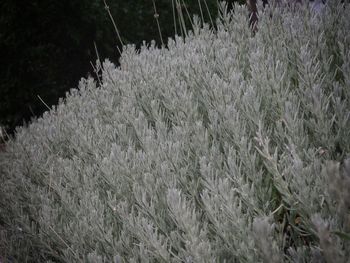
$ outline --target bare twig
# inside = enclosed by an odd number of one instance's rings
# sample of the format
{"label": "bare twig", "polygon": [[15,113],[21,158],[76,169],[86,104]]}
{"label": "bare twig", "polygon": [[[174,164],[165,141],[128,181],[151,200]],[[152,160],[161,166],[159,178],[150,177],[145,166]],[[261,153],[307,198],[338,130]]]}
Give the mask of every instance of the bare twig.
{"label": "bare twig", "polygon": [[102,86],[102,83],[99,75],[98,70],[90,60],[90,63],[92,67],[95,74],[96,74],[97,80],[100,86]]}
{"label": "bare twig", "polygon": [[49,227],[53,232],[63,243],[70,251],[76,258],[77,256],[77,255],[74,251],[61,236],[50,226]]}
{"label": "bare twig", "polygon": [[203,24],[204,22],[204,17],[202,9],[201,2],[200,1],[202,0],[198,0],[198,3],[200,11],[202,22]]}
{"label": "bare twig", "polygon": [[174,23],[175,35],[177,35],[177,27],[176,16],[176,12],[175,7],[174,0],[172,0],[173,17]]}
{"label": "bare twig", "polygon": [[211,25],[213,29],[215,28],[213,20],[208,6],[205,0],[204,2],[205,6],[208,13],[209,18],[211,22]]}
{"label": "bare twig", "polygon": [[186,5],[184,1],[185,0],[182,0],[182,5],[184,8],[186,12],[188,18],[191,24],[191,25],[193,29],[194,25],[193,23],[190,15]]}
{"label": "bare twig", "polygon": [[181,0],[176,0],[176,7],[178,14],[180,27],[182,36],[187,36],[187,33],[185,21],[184,19],[182,10],[180,2],[179,1]]}
{"label": "bare twig", "polygon": [[164,44],[163,40],[160,26],[159,22],[158,18],[159,20],[159,15],[156,8],[155,0],[152,0],[154,9],[154,17],[156,20],[157,25],[160,37],[160,38],[162,45],[163,47],[164,45]]}
{"label": "bare twig", "polygon": [[[120,35],[117,27],[113,17],[110,11],[109,7],[106,2],[106,0],[103,0],[105,7],[105,8],[107,11],[114,27],[114,29],[117,35],[117,41],[118,39],[123,47],[124,45],[124,44]],[[121,52],[118,46],[117,47],[117,48],[120,54],[121,54]]]}
{"label": "bare twig", "polygon": [[42,103],[49,109],[47,110],[51,110],[51,109],[43,100],[38,94],[37,96]]}
{"label": "bare twig", "polygon": [[96,75],[99,85],[102,86],[102,82],[99,74],[100,70],[102,70],[102,66],[98,50],[95,42],[94,41],[95,54],[96,52],[97,59],[97,63],[96,68],[90,60],[90,63]]}

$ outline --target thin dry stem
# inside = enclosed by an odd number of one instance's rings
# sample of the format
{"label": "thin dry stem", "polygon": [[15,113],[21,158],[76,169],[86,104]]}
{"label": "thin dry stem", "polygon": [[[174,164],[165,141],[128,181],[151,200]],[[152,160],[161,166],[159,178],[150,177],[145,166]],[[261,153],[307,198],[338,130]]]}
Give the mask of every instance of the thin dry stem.
{"label": "thin dry stem", "polygon": [[175,31],[175,35],[177,35],[177,29],[176,14],[174,0],[172,0],[172,5],[173,15],[174,27]]}
{"label": "thin dry stem", "polygon": [[182,36],[187,36],[186,26],[182,11],[180,2],[178,1],[180,0],[176,0],[176,7],[178,12],[180,27]]}
{"label": "thin dry stem", "polygon": [[[105,8],[107,11],[114,27],[114,29],[117,35],[117,41],[118,39],[123,47],[124,45],[124,44],[120,35],[114,19],[110,11],[109,7],[106,2],[106,0],[103,0],[105,7]],[[117,45],[118,52],[121,54],[121,51]]]}
{"label": "thin dry stem", "polygon": [[205,6],[208,13],[209,18],[212,26],[213,29],[214,27],[214,23],[211,15],[210,12],[209,8],[205,0],[204,2]]}
{"label": "thin dry stem", "polygon": [[186,5],[184,1],[185,0],[182,0],[182,4],[186,12],[188,18],[191,24],[191,25],[193,29],[194,25],[193,23],[190,15]]}
{"label": "thin dry stem", "polygon": [[161,30],[159,22],[159,15],[156,8],[155,0],[152,0],[154,9],[154,17],[156,20],[157,25],[160,37],[160,38],[162,45],[163,47],[164,45],[164,44]]}
{"label": "thin dry stem", "polygon": [[43,101],[43,100],[38,94],[37,96],[42,103],[50,110],[52,109]]}
{"label": "thin dry stem", "polygon": [[200,11],[202,22],[203,24],[204,22],[204,17],[202,8],[200,0],[198,0],[198,3]]}

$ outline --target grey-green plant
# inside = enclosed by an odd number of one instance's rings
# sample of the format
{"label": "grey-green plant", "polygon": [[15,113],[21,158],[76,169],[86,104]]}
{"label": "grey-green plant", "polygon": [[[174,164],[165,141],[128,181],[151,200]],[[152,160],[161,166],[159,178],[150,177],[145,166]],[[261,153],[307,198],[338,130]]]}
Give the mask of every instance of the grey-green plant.
{"label": "grey-green plant", "polygon": [[26,128],[18,128],[15,140],[7,142],[6,151],[0,153],[0,223],[1,227],[0,252],[7,259],[20,262],[347,262],[350,256],[350,37],[350,4],[328,1],[322,10],[316,12],[308,5],[267,7],[260,13],[258,31],[252,36],[247,20],[246,7],[235,6],[234,11],[228,12],[225,4],[220,4],[220,14],[216,21],[216,29],[201,24],[199,18],[193,18],[193,29],[184,37],[176,36],[168,41],[167,48],[157,48],[154,43],[144,45],[138,53],[132,45],[124,46],[119,68],[107,60],[101,66],[101,83],[89,78],[81,80],[78,89],[72,89],[60,103]]}

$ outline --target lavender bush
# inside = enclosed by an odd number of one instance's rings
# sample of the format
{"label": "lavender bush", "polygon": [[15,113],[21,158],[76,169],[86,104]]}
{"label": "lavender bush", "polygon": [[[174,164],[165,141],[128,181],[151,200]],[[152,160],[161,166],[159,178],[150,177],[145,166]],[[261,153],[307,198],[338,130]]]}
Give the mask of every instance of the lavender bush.
{"label": "lavender bush", "polygon": [[168,48],[156,49],[154,43],[136,53],[134,45],[124,47],[119,69],[108,61],[96,64],[101,73],[100,80],[82,79],[78,89],[71,90],[64,100],[26,128],[19,128],[15,139],[7,143],[6,151],[0,153],[0,225],[0,254],[9,260],[23,262],[346,262],[350,257],[350,20],[350,5],[329,1],[318,12],[306,5],[294,6],[282,5],[265,9],[260,15],[257,33],[253,37],[248,27],[246,8],[237,6],[230,14],[223,3],[215,32],[195,19],[194,26],[185,39],[177,36],[168,40]]}

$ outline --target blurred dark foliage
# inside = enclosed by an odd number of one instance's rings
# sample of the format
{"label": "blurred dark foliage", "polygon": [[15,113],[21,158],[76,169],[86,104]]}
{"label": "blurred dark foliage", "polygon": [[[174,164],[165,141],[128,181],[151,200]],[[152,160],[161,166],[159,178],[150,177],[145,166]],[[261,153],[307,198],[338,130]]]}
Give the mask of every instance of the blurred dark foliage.
{"label": "blurred dark foliage", "polygon": [[[8,133],[13,133],[16,126],[25,124],[33,118],[40,116],[47,108],[40,100],[38,96],[50,106],[58,103],[58,98],[64,96],[66,91],[77,86],[79,79],[93,72],[90,61],[95,65],[96,57],[94,42],[96,43],[101,59],[108,58],[118,64],[117,44],[116,35],[102,0],[33,0],[29,1],[15,0],[0,0],[0,56],[1,60],[0,77],[0,126],[6,127]],[[118,27],[124,43],[134,43],[138,48],[144,39],[148,43],[154,38],[159,45],[160,39],[154,15],[152,0],[136,0],[130,1],[114,0],[107,2]],[[163,37],[166,43],[167,38],[174,35],[174,27],[172,5],[172,0],[155,0]],[[198,0],[185,0],[186,6],[190,14],[200,14]],[[211,14],[214,20],[217,13],[217,0],[206,0]],[[203,0],[201,0],[205,21],[210,21]],[[183,7],[183,14],[187,13]],[[230,4],[235,1],[226,1]]]}

